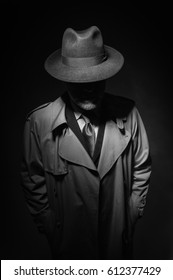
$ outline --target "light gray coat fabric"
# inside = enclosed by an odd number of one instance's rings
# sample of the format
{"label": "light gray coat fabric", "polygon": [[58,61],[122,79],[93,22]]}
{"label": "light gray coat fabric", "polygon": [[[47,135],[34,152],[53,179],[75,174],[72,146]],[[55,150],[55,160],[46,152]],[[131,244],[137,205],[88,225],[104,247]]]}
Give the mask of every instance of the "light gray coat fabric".
{"label": "light gray coat fabric", "polygon": [[29,209],[35,220],[39,229],[46,234],[55,257],[62,259],[95,259],[99,258],[110,259],[120,259],[128,257],[128,251],[130,247],[134,226],[138,218],[143,215],[151,170],[151,166],[147,136],[142,120],[134,104],[126,99],[107,95],[111,99],[110,105],[115,111],[125,112],[117,115],[115,120],[107,119],[99,162],[97,168],[76,136],[66,123],[65,110],[66,105],[61,97],[53,102],[41,106],[29,114],[26,121],[24,133],[24,149],[22,167],[22,183]]}

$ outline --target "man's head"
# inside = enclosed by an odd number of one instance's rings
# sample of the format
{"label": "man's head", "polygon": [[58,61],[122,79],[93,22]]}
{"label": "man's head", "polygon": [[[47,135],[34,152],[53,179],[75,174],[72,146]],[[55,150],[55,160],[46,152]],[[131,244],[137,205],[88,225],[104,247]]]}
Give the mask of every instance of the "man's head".
{"label": "man's head", "polygon": [[69,95],[72,102],[80,109],[87,111],[89,111],[97,109],[101,103],[102,100],[104,95],[105,85],[105,80],[101,81],[88,83],[70,83],[66,82],[65,84]]}

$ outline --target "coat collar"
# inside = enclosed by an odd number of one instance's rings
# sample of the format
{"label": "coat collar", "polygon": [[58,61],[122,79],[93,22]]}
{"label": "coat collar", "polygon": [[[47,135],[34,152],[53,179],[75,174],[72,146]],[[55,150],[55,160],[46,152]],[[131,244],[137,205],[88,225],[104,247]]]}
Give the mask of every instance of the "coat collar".
{"label": "coat collar", "polygon": [[[70,128],[66,128],[64,133],[61,135],[59,143],[59,155],[63,158],[78,165],[85,166],[87,168],[98,172],[101,179],[107,174],[119,157],[123,152],[126,148],[128,144],[131,137],[131,134],[126,130],[122,133],[119,126],[119,120],[117,123],[111,120],[106,122],[105,130],[101,152],[99,161],[97,169],[92,160],[81,143],[77,137]],[[65,109],[66,105],[64,101],[60,98],[58,104],[52,108],[53,120],[51,129],[52,131],[56,128],[63,124],[67,125],[67,121],[65,115]]]}
{"label": "coat collar", "polygon": [[52,117],[52,122],[51,131],[52,131],[61,125],[67,123],[67,121],[65,117],[65,107],[66,107],[65,103],[62,99],[61,97],[59,98],[53,102],[52,111],[51,113]]}
{"label": "coat collar", "polygon": [[59,98],[57,103],[56,101],[52,109],[52,125],[51,130],[52,132],[59,127],[65,124],[66,126],[64,132],[61,136],[59,142],[59,155],[63,158],[67,160],[76,164],[81,165],[93,170],[97,171],[96,167],[92,160],[79,140],[72,130],[67,126],[67,120],[65,115],[66,103],[61,99],[63,98]]}

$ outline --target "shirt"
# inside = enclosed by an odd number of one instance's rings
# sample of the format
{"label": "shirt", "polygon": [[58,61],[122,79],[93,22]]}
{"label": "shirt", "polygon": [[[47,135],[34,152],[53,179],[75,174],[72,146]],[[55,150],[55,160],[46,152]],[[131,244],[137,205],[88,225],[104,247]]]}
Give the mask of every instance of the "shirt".
{"label": "shirt", "polygon": [[[75,117],[82,132],[84,126],[86,122],[85,119],[89,121],[90,123],[90,121],[87,117],[83,115],[79,112],[74,112]],[[99,127],[93,124],[92,125],[94,129],[96,138],[97,138],[98,133],[98,129]]]}

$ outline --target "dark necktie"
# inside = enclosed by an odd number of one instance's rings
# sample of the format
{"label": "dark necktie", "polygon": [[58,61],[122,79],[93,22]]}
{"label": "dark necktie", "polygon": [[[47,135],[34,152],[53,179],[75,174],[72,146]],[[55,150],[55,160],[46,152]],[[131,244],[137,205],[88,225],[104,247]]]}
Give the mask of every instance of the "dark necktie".
{"label": "dark necktie", "polygon": [[94,153],[95,143],[95,133],[93,125],[87,120],[85,119],[87,118],[84,118],[86,123],[85,124],[82,130],[82,135],[83,133],[88,149],[90,154],[92,157]]}

